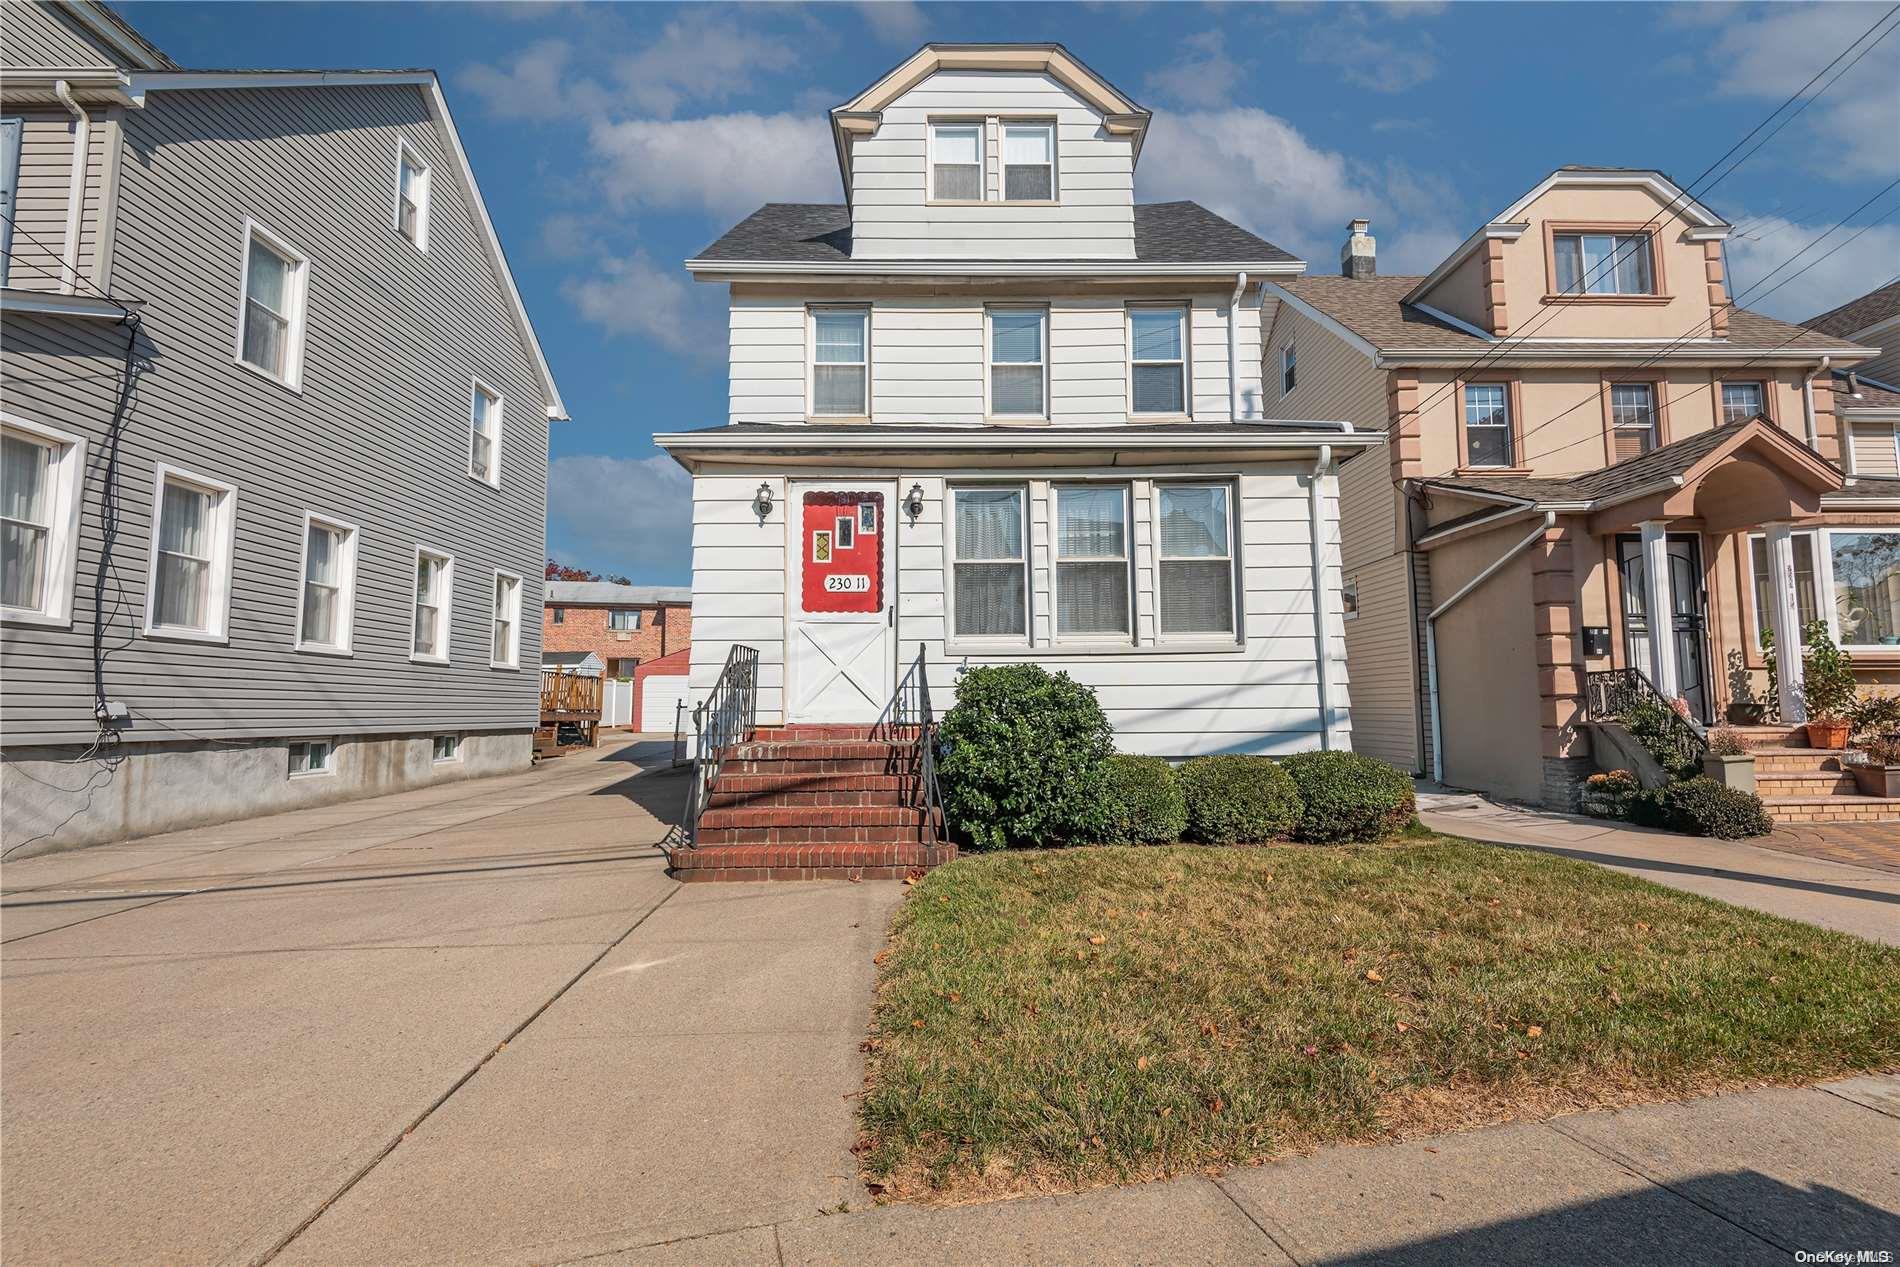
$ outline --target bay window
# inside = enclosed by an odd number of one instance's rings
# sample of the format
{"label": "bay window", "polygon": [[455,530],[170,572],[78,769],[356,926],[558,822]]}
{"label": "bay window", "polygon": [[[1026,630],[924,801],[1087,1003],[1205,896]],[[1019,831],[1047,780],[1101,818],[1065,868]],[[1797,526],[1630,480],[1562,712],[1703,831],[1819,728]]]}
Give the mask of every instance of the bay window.
{"label": "bay window", "polygon": [[357,529],[352,526],[306,514],[303,576],[296,645],[298,649],[346,653],[350,650]]}
{"label": "bay window", "polygon": [[1025,547],[1025,490],[1021,487],[968,487],[953,489],[952,584],[953,632],[957,638],[984,638],[1026,641],[1028,637],[1027,562]]}
{"label": "bay window", "polygon": [[518,668],[518,647],[520,607],[520,577],[497,571],[494,576],[491,628],[491,668]]}
{"label": "bay window", "polygon": [[411,660],[446,663],[450,660],[449,621],[452,598],[453,563],[452,556],[418,547],[415,558],[415,579]]}
{"label": "bay window", "polygon": [[930,128],[931,198],[936,201],[979,201],[984,200],[983,123],[972,122],[932,124]]}
{"label": "bay window", "polygon": [[1156,487],[1159,505],[1159,616],[1162,635],[1186,634],[1236,636],[1233,534],[1230,487],[1223,484],[1198,485],[1164,484]]}
{"label": "bay window", "polygon": [[1034,418],[1046,417],[1045,389],[1046,377],[1046,310],[1038,308],[993,308],[988,311],[990,332],[989,351],[990,410],[991,416]]}
{"label": "bay window", "polygon": [[75,573],[79,481],[84,464],[84,442],[75,436],[10,417],[0,431],[0,615],[10,622],[63,625],[69,621]]}
{"label": "bay window", "polygon": [[1182,415],[1187,412],[1185,390],[1186,308],[1178,306],[1163,307],[1138,307],[1130,310],[1131,410],[1134,414]]}
{"label": "bay window", "polygon": [[1510,415],[1508,386],[1504,384],[1468,384],[1465,388],[1464,412],[1466,444],[1466,465],[1473,467],[1511,467],[1514,461],[1512,422]]}
{"label": "bay window", "polygon": [[300,384],[302,339],[308,260],[255,222],[247,222],[242,269],[237,358],[242,363],[296,390]]}
{"label": "bay window", "polygon": [[1130,587],[1130,538],[1128,530],[1129,488],[1125,485],[1057,487],[1056,492],[1056,636],[1112,636],[1123,639],[1131,634]]}
{"label": "bay window", "polygon": [[233,487],[160,465],[155,483],[153,532],[151,542],[145,629],[148,635],[222,641],[226,635],[230,582],[233,509],[236,493]]}
{"label": "bay window", "polygon": [[1003,127],[1003,201],[1050,201],[1055,199],[1055,126],[1051,123],[1005,123]]}
{"label": "bay window", "polygon": [[862,417],[868,415],[868,312],[863,309],[817,309],[812,311],[812,412],[816,415]]}
{"label": "bay window", "polygon": [[1553,234],[1552,245],[1555,286],[1558,294],[1607,295],[1648,295],[1656,293],[1649,233],[1580,232]]}

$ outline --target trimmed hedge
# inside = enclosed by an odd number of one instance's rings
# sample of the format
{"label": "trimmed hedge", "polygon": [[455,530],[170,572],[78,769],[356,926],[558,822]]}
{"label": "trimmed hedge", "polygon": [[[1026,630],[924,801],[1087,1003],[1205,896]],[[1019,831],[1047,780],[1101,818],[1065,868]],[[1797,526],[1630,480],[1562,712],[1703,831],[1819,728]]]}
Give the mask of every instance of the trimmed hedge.
{"label": "trimmed hedge", "polygon": [[1164,844],[1177,842],[1187,827],[1186,802],[1174,769],[1161,757],[1118,754],[1109,758],[1105,765],[1109,825],[1103,837],[1105,843],[1132,844]]}
{"label": "trimmed hedge", "polygon": [[1282,838],[1299,820],[1302,809],[1298,793],[1289,775],[1272,758],[1246,755],[1219,755],[1192,759],[1178,768],[1177,776],[1186,804],[1188,838],[1206,844],[1229,844]]}
{"label": "trimmed hedge", "polygon": [[1743,839],[1764,835],[1773,829],[1773,823],[1758,795],[1726,786],[1706,776],[1668,784],[1660,793],[1660,807],[1667,825],[1684,832],[1721,839]]}
{"label": "trimmed hedge", "polygon": [[937,768],[949,826],[976,849],[1057,845],[1100,839],[1107,824],[1105,762],[1113,754],[1112,730],[1091,690],[1074,682],[1066,673],[1051,674],[1033,663],[969,668],[958,679],[955,705],[946,713],[939,732],[944,751]]}
{"label": "trimmed hedge", "polygon": [[1314,751],[1287,756],[1279,763],[1297,789],[1302,807],[1301,817],[1291,833],[1294,840],[1310,843],[1367,842],[1382,840],[1404,829],[1417,814],[1412,781],[1387,763],[1354,752]]}

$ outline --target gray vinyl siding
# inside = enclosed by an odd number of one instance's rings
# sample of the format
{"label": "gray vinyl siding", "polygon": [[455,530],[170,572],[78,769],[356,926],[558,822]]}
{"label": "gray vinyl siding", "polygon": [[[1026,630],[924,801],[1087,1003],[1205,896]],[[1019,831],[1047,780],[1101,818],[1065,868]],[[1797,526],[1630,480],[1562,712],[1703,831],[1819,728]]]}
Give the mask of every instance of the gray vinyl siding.
{"label": "gray vinyl siding", "polygon": [[[537,718],[548,408],[458,175],[416,86],[387,86],[152,93],[144,109],[125,113],[112,292],[143,302],[143,369],[121,449],[120,528],[107,590],[107,695],[132,706],[131,741],[529,728]],[[92,736],[92,583],[101,545],[102,450],[124,335],[111,324],[8,315],[5,384],[8,410],[85,437],[89,445],[72,628],[5,627],[4,720],[8,744],[88,741]],[[142,637],[155,464],[162,462],[238,486],[229,645],[165,641]],[[301,393],[239,366],[233,352],[247,215],[310,256]],[[352,657],[293,651],[305,509],[359,526]],[[414,550],[419,543],[455,556],[449,666],[409,662]],[[429,252],[420,255],[391,225],[398,133],[432,166]],[[466,475],[470,384],[476,375],[505,398],[499,490]],[[522,577],[519,670],[489,668],[490,589],[496,567]]]}
{"label": "gray vinyl siding", "polygon": [[93,38],[65,16],[43,4],[26,4],[8,0],[0,26],[0,66],[11,68],[107,69],[115,64],[113,56]]}
{"label": "gray vinyl siding", "polygon": [[[59,292],[65,272],[62,261],[70,193],[75,120],[62,110],[51,113],[38,110],[5,113],[23,119],[19,180],[7,282],[9,288],[48,292]],[[89,150],[86,217],[82,220],[80,274],[87,275],[91,267],[91,247],[97,238],[97,214],[104,147],[95,128]]]}

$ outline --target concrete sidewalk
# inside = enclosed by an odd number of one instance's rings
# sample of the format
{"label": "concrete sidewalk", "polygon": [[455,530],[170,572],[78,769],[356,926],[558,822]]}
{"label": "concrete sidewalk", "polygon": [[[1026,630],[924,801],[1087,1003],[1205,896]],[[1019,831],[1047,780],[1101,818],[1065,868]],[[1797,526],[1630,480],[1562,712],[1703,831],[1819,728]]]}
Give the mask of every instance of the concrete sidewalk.
{"label": "concrete sidewalk", "polygon": [[1604,865],[1666,886],[1895,945],[1900,945],[1900,874],[1761,847],[1740,841],[1721,841],[1497,803],[1473,794],[1420,791],[1420,819],[1434,831],[1489,842],[1524,846]]}

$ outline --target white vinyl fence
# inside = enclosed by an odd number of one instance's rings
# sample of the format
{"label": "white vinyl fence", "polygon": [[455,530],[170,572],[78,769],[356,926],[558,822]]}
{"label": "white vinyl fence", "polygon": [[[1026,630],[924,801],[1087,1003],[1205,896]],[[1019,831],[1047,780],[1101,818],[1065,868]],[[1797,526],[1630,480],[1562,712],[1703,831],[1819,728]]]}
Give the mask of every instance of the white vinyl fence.
{"label": "white vinyl fence", "polygon": [[608,727],[624,727],[632,724],[634,682],[629,678],[609,678],[603,684],[602,725]]}

